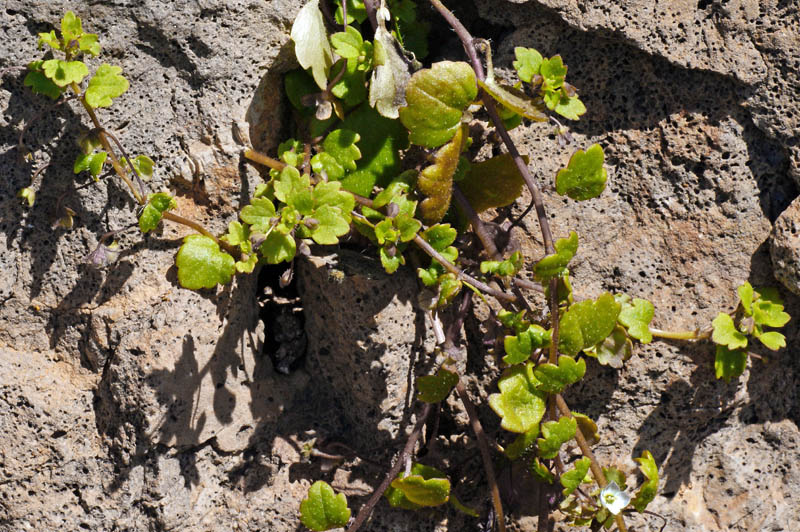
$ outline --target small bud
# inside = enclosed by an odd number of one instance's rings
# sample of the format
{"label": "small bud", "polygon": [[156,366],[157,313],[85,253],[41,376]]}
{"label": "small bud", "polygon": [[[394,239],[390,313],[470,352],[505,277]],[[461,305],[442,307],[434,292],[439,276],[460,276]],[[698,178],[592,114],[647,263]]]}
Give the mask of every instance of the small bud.
{"label": "small bud", "polygon": [[33,207],[35,200],[36,193],[33,189],[29,187],[25,187],[18,192],[18,197],[22,198],[28,205],[28,207]]}
{"label": "small bud", "polygon": [[314,218],[313,218],[308,217],[303,220],[303,224],[309,229],[313,231],[315,229],[319,226],[319,221]]}
{"label": "small bud", "polygon": [[285,270],[279,277],[279,286],[282,288],[286,288],[291,282],[293,278],[293,268],[291,267]]}
{"label": "small bud", "polygon": [[57,228],[72,229],[73,225],[73,218],[76,213],[72,209],[68,207],[64,207],[64,215],[54,224],[53,229]]}
{"label": "small bud", "polygon": [[86,258],[85,262],[90,265],[97,268],[105,267],[115,262],[119,257],[120,251],[118,243],[115,241],[107,246],[101,242]]}
{"label": "small bud", "polygon": [[387,216],[392,218],[396,216],[399,212],[399,207],[396,203],[392,202],[386,206],[386,212]]}

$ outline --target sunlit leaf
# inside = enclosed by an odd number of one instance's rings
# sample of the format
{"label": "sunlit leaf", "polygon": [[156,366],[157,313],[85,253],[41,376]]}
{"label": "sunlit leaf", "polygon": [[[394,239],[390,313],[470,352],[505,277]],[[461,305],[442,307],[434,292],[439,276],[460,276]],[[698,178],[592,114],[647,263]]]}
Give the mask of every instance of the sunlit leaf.
{"label": "sunlit leaf", "polygon": [[586,478],[591,462],[591,460],[587,457],[582,457],[582,458],[574,462],[574,467],[568,471],[564,472],[560,477],[560,481],[564,488],[562,491],[563,497],[567,496],[580,486],[580,485]]}
{"label": "sunlit leaf", "polygon": [[157,193],[149,196],[148,201],[139,217],[139,226],[142,233],[146,233],[156,228],[161,220],[163,212],[175,208],[177,204],[174,198],[169,193]]}
{"label": "sunlit leaf", "polygon": [[66,61],[54,59],[44,61],[41,65],[42,71],[46,77],[54,82],[58,86],[63,88],[74,83],[80,83],[89,73],[88,68],[82,61]]}
{"label": "sunlit leaf", "polygon": [[511,365],[526,362],[534,350],[550,344],[550,339],[552,331],[547,330],[536,324],[530,324],[526,330],[519,332],[516,336],[509,335],[504,338],[504,347],[506,355],[502,358],[504,362]]}
{"label": "sunlit leaf", "polygon": [[594,144],[585,151],[577,150],[572,156],[567,167],[559,171],[556,177],[556,190],[558,194],[567,196],[575,200],[586,200],[599,196],[605,188],[607,179],[607,172],[603,166],[604,160],[604,153],[602,147],[598,144]]}
{"label": "sunlit leaf", "polygon": [[235,261],[232,256],[220,250],[219,245],[212,239],[206,236],[196,234],[187,236],[179,250],[176,259],[176,263],[178,270],[178,281],[182,287],[194,290],[204,288],[212,288],[218,284],[224,284],[229,282],[235,270]]}
{"label": "sunlit leaf", "polygon": [[112,103],[112,99],[122,95],[129,87],[129,83],[124,77],[120,75],[122,71],[121,67],[106,64],[102,64],[91,79],[84,94],[84,98],[87,104],[93,108],[104,107],[109,107]]}
{"label": "sunlit leaf", "polygon": [[450,489],[450,483],[445,474],[437,469],[414,462],[409,476],[404,476],[405,472],[401,472],[384,494],[391,506],[407,509],[417,509],[428,506],[437,506],[448,501]]}
{"label": "sunlit leaf", "polygon": [[560,324],[559,350],[563,353],[574,357],[582,349],[594,346],[609,336],[614,329],[621,307],[610,293],[604,293],[595,300],[586,300],[575,303],[563,314]]}
{"label": "sunlit leaf", "polygon": [[631,503],[638,512],[644,512],[647,506],[655,497],[657,493],[659,477],[658,469],[653,456],[649,451],[645,450],[640,458],[635,459],[639,464],[640,469],[647,480],[641,485]]}
{"label": "sunlit leaf", "polygon": [[569,356],[562,355],[558,357],[558,365],[547,363],[541,364],[535,368],[534,375],[538,382],[535,386],[538,390],[548,393],[560,393],[569,385],[573,384],[583,378],[586,370],[586,365],[583,359],[577,361]]}
{"label": "sunlit leaf", "polygon": [[312,76],[319,88],[323,90],[327,88],[327,76],[333,61],[333,54],[329,43],[323,15],[319,7],[319,0],[309,0],[297,15],[291,29],[291,38],[295,44],[295,54],[300,65],[305,69],[311,69]]}
{"label": "sunlit leaf", "polygon": [[730,315],[724,313],[720,313],[712,322],[713,331],[712,336],[712,341],[717,344],[725,346],[730,349],[734,350],[746,347],[748,342],[746,336],[737,330],[733,320]]}
{"label": "sunlit leaf", "polygon": [[563,444],[575,437],[577,423],[575,419],[570,417],[562,417],[557,421],[552,421],[546,422],[541,425],[542,438],[537,439],[537,444],[540,457],[544,459],[550,459],[555,457]]}
{"label": "sunlit leaf", "polygon": [[534,272],[539,280],[543,282],[549,281],[551,278],[561,276],[565,274],[567,270],[567,266],[577,252],[578,246],[578,235],[573,230],[568,238],[557,240],[554,245],[556,253],[551,255],[547,255],[534,265]]}
{"label": "sunlit leaf", "polygon": [[542,55],[533,48],[515,47],[514,51],[516,60],[512,63],[517,72],[520,80],[529,83],[532,81],[533,76],[539,74],[540,67],[543,60]]}
{"label": "sunlit leaf", "polygon": [[629,302],[629,298],[621,298],[617,297],[618,301],[623,305],[618,318],[618,321],[627,328],[629,335],[645,344],[651,342],[653,338],[649,328],[649,324],[652,320],[654,315],[654,307],[652,303],[644,299],[634,298],[632,302]]}
{"label": "sunlit leaf", "polygon": [[307,498],[300,503],[300,519],[304,526],[316,532],[345,527],[350,519],[351,511],[348,506],[346,497],[343,493],[336,494],[331,486],[323,481],[316,481],[309,489]]}
{"label": "sunlit leaf", "polygon": [[468,130],[466,126],[461,126],[450,141],[439,149],[434,156],[434,163],[422,170],[417,182],[417,189],[426,197],[419,205],[422,220],[428,224],[435,224],[443,218],[449,208],[452,192],[453,176],[457,168],[460,154],[464,147],[467,139]]}
{"label": "sunlit leaf", "polygon": [[373,44],[373,70],[369,90],[369,104],[383,116],[392,119],[397,119],[399,108],[407,104],[407,87],[411,78],[408,64],[398,51],[396,39],[386,28],[384,20],[378,16],[378,26],[375,32]]}
{"label": "sunlit leaf", "polygon": [[501,427],[512,432],[523,433],[530,431],[534,426],[540,422],[546,409],[545,394],[536,390],[532,384],[532,363],[525,366],[515,365],[505,371],[499,381],[498,386],[501,392],[489,395],[489,406],[502,418]]}

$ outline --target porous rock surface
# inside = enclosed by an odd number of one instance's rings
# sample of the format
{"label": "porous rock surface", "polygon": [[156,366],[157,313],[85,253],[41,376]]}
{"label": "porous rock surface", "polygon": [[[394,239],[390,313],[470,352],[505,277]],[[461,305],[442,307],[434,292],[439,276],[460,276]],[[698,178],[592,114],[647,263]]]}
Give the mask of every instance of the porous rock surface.
{"label": "porous rock surface", "polygon": [[[96,272],[82,262],[101,234],[130,225],[134,207],[127,192],[108,179],[83,188],[73,184],[74,139],[88,123],[73,102],[49,113],[26,132],[25,143],[36,153],[32,162],[19,162],[18,132],[46,106],[22,86],[23,73],[4,73],[0,86],[0,400],[0,530],[244,530],[297,531],[297,506],[313,479],[326,479],[358,509],[383,472],[358,460],[328,473],[303,460],[302,446],[314,438],[333,438],[385,465],[403,442],[390,443],[414,419],[412,376],[431,367],[429,330],[415,302],[413,273],[391,277],[347,252],[298,264],[309,345],[307,366],[287,376],[276,373],[262,347],[271,333],[260,320],[256,278],[244,276],[224,290],[195,293],[178,288],[172,262],[185,230],[167,223],[159,234],[142,238],[133,230],[118,235],[124,254],[114,267]],[[600,198],[579,205],[545,193],[557,238],[575,229],[582,240],[573,270],[576,290],[589,297],[608,289],[647,298],[657,305],[656,326],[692,330],[734,305],[737,284],[775,285],[768,240],[789,215],[798,177],[798,9],[793,2],[718,1],[684,2],[572,2],[476,0],[481,20],[472,31],[493,33],[497,69],[510,66],[514,46],[532,46],[547,55],[561,53],[589,111],[573,128],[574,146],[560,151],[548,126],[534,125],[512,131],[542,182],[547,184],[575,148],[599,142],[605,146],[610,185]],[[7,0],[0,10],[0,69],[24,64],[36,57],[36,32],[49,31],[68,8],[77,11],[88,31],[100,33],[106,61],[123,66],[132,88],[100,117],[131,152],[151,154],[158,164],[152,190],[167,187],[178,193],[179,212],[223,231],[261,177],[240,159],[233,123],[264,151],[274,150],[281,128],[280,73],[292,65],[287,33],[301,2],[218,0],[79,3],[56,0]],[[601,459],[631,473],[642,450],[653,451],[663,480],[652,509],[668,519],[668,530],[788,530],[800,517],[800,475],[793,459],[800,450],[797,331],[794,319],[787,328],[788,348],[751,367],[732,383],[714,380],[711,347],[658,342],[640,349],[620,372],[590,364],[588,374],[566,397],[572,406],[598,420],[605,441],[596,449]],[[475,447],[454,401],[443,412],[440,452],[460,485],[462,501],[484,509]],[[476,520],[438,511],[411,514],[380,507],[368,530],[477,530]],[[470,393],[481,403],[498,366],[481,350],[478,326],[469,323]],[[537,224],[531,217],[516,235],[529,261],[542,256]],[[514,530],[532,530],[530,495],[509,501]],[[14,194],[48,161],[38,180],[39,194],[34,209],[23,209]],[[52,229],[60,204],[77,211],[74,230]],[[490,434],[500,425],[484,405],[480,414]],[[461,59],[460,45],[453,41],[443,47],[448,58]],[[639,530],[659,530],[659,520],[631,521]],[[796,296],[786,292],[788,312],[800,317]],[[521,206],[496,213],[498,223],[525,207]],[[500,151],[488,143],[481,153]],[[793,271],[790,260],[777,270]]]}

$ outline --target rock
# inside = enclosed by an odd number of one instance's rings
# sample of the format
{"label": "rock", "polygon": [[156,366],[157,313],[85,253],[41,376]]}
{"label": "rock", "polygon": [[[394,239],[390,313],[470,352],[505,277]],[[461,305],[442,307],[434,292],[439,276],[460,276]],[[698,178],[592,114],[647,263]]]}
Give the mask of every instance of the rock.
{"label": "rock", "polygon": [[778,217],[774,225],[772,237],[770,243],[770,252],[775,276],[787,289],[800,296],[800,201],[796,200]]}

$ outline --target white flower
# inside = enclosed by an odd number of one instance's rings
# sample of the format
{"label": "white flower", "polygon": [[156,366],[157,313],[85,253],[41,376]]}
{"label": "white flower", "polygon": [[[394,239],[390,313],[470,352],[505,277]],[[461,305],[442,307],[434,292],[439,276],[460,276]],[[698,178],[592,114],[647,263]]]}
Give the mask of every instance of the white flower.
{"label": "white flower", "polygon": [[604,507],[611,513],[615,515],[619,514],[629,503],[631,499],[631,496],[621,490],[614,480],[600,491],[600,504]]}

